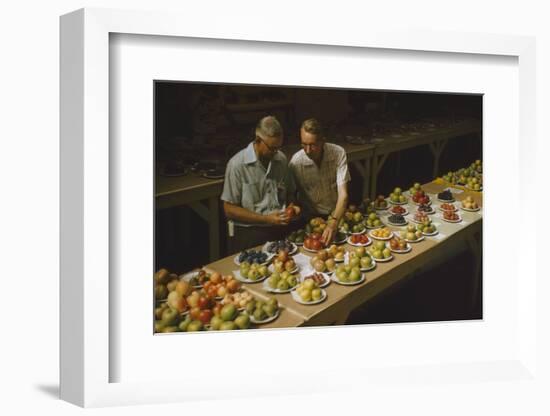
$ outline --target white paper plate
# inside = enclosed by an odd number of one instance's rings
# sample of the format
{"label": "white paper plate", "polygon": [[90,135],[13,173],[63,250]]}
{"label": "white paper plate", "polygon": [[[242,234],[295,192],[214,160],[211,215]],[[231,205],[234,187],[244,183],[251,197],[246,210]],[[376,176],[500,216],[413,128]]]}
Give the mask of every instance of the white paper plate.
{"label": "white paper plate", "polygon": [[389,204],[396,205],[404,205],[408,204],[408,197],[407,200],[404,202],[392,202],[392,201],[388,199],[387,201]]}
{"label": "white paper plate", "polygon": [[[405,207],[405,211],[402,213],[393,212],[392,209],[387,210],[392,214],[400,215],[405,216],[409,214],[409,212]],[[397,206],[399,206],[398,204]]]}
{"label": "white paper plate", "polygon": [[335,274],[331,277],[332,281],[336,283],[341,285],[350,286],[357,285],[364,282],[365,281],[365,277],[363,273],[361,273],[360,276],[361,276],[359,281],[353,282],[342,282],[339,280],[337,278]]}
{"label": "white paper plate", "polygon": [[305,305],[313,305],[318,304],[324,301],[327,297],[326,291],[323,289],[321,289],[321,293],[322,295],[320,299],[315,301],[307,302],[302,301],[302,300],[295,290],[294,289],[291,293],[292,299],[298,303]]}
{"label": "white paper plate", "polygon": [[372,231],[368,233],[369,237],[372,237],[370,238],[382,241],[387,241],[394,237],[394,233],[393,232],[387,237],[377,237],[373,235],[372,236]]}
{"label": "white paper plate", "polygon": [[386,218],[387,224],[397,227],[401,227],[407,225],[408,223],[407,219],[406,218],[404,223],[399,223],[401,224],[391,222],[388,218],[387,220]]}
{"label": "white paper plate", "polygon": [[423,241],[425,238],[423,234],[422,236],[418,238],[415,240],[410,240],[405,238],[404,240],[408,243],[415,243]]}
{"label": "white paper plate", "polygon": [[441,218],[445,221],[451,223],[458,223],[462,221],[462,219],[459,215],[459,218],[456,220],[450,220],[446,219],[442,216]]}
{"label": "white paper plate", "polygon": [[437,229],[432,233],[428,233],[422,232],[424,236],[434,236],[438,234],[438,230]]}
{"label": "white paper plate", "polygon": [[[267,249],[268,245],[272,243],[268,241],[263,245],[261,250],[269,255],[273,255],[274,256],[278,254],[276,253],[272,253],[267,251]],[[294,243],[290,242],[291,246],[291,249],[288,254],[291,255],[295,254],[298,250],[298,246]]]}
{"label": "white paper plate", "polygon": [[438,198],[437,199],[438,201],[444,203],[454,203],[455,201],[455,199],[454,198],[450,200],[445,200]]}
{"label": "white paper plate", "polygon": [[[274,254],[268,254],[267,259],[265,262],[260,264],[261,265],[265,265],[269,264],[269,263],[274,256]],[[240,266],[240,262],[238,261],[240,254],[239,252],[234,258],[234,263],[238,266]]]}
{"label": "white paper plate", "polygon": [[[276,289],[271,288],[268,284],[268,279],[264,279],[262,283],[262,288],[267,292],[277,294],[281,294],[288,293],[293,290],[296,286],[290,288],[286,290],[282,290]],[[299,283],[299,278],[297,278],[297,282]]]}
{"label": "white paper plate", "polygon": [[424,222],[417,220],[413,217],[412,219],[411,217],[411,221],[417,224],[421,224]]}
{"label": "white paper plate", "polygon": [[255,324],[265,324],[273,321],[279,317],[280,313],[280,306],[279,308],[275,314],[276,315],[274,315],[263,320],[258,321],[254,319],[253,315],[249,315],[250,317],[250,321]]}
{"label": "white paper plate", "polygon": [[373,258],[377,263],[382,262],[388,262],[392,260],[394,258],[393,255],[389,255],[391,256],[387,258],[383,258],[379,259],[373,257]]}
{"label": "white paper plate", "polygon": [[236,279],[243,283],[251,283],[249,284],[259,283],[266,279],[269,276],[267,275],[261,277],[257,280],[250,280],[245,278],[240,274],[240,270],[235,270],[237,271],[233,271],[233,275],[234,275]]}
{"label": "white paper plate", "polygon": [[435,214],[436,211],[434,210],[432,206],[431,207],[430,205],[431,209],[430,211],[419,211],[417,208],[417,212],[421,212],[427,215],[431,215]]}
{"label": "white paper plate", "polygon": [[372,270],[376,268],[376,261],[371,255],[372,262],[370,267],[366,268],[360,268],[361,272],[367,272]]}
{"label": "white paper plate", "polygon": [[[298,264],[296,264],[295,268],[289,273],[294,274],[298,272],[299,272],[300,268]],[[268,270],[272,273],[274,272],[274,265],[273,263],[268,266]],[[285,271],[287,270],[282,270]]]}
{"label": "white paper plate", "polygon": [[389,204],[385,207],[376,207],[374,208],[378,211],[384,211],[389,209]]}
{"label": "white paper plate", "polygon": [[421,204],[416,202],[412,200],[412,199],[411,197],[411,201],[414,205],[418,206],[422,205],[426,205],[430,206],[432,203],[432,199],[430,198],[428,202],[429,203],[423,204]]}
{"label": "white paper plate", "polygon": [[465,208],[461,206],[460,209],[467,212],[476,212],[480,210],[480,209],[479,205],[478,208],[474,209],[471,209]]}
{"label": "white paper plate", "polygon": [[455,205],[454,210],[447,209],[443,209],[440,205],[438,208],[438,209],[443,212],[447,211],[450,212],[457,212],[458,210]]}
{"label": "white paper plate", "polygon": [[[194,272],[189,272],[185,274],[178,276],[179,281],[180,280],[183,280],[187,282],[189,282],[193,277],[198,276],[199,272],[200,271],[192,271]],[[191,287],[195,289],[199,289],[203,287],[201,284],[196,284],[198,285],[191,285]]]}
{"label": "white paper plate", "polygon": [[300,276],[299,281],[301,282],[305,281],[308,276],[314,273],[320,273],[324,278],[325,279],[323,283],[319,284],[319,288],[323,288],[329,285],[331,281],[331,275],[335,272],[312,272],[306,274],[308,275]]}
{"label": "white paper plate", "polygon": [[362,231],[358,232],[351,232],[351,235],[359,235],[364,234],[367,230],[365,226]]}
{"label": "white paper plate", "polygon": [[404,250],[400,250],[392,249],[390,246],[390,250],[395,253],[402,254],[404,254],[410,252],[412,250],[412,246],[408,243],[407,244],[407,248]]}
{"label": "white paper plate", "polygon": [[351,237],[352,236],[348,237],[347,242],[349,244],[356,247],[366,247],[373,243],[371,238],[369,238],[369,240],[366,244],[352,243],[351,241]]}

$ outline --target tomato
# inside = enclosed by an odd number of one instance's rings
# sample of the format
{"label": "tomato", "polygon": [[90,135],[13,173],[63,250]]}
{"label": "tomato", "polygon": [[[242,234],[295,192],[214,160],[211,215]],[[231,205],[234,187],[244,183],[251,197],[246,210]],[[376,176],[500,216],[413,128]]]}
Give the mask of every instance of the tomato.
{"label": "tomato", "polygon": [[310,239],[316,240],[320,240],[322,236],[320,233],[312,233],[310,237],[312,238]]}
{"label": "tomato", "polygon": [[314,250],[320,250],[322,248],[322,244],[321,241],[317,240],[313,240],[311,249],[312,248]]}
{"label": "tomato", "polygon": [[200,312],[198,318],[203,324],[205,324],[209,323],[212,317],[212,311],[209,309],[205,309],[201,311]]}
{"label": "tomato", "polygon": [[201,296],[200,298],[199,296],[198,306],[200,309],[204,309],[208,307],[209,302],[207,297]]}

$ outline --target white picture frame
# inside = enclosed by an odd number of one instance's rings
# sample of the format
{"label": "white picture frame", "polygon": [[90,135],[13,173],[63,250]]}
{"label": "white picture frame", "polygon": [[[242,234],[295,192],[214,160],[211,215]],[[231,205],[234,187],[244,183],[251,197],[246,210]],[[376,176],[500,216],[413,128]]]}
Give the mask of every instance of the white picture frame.
{"label": "white picture frame", "polygon": [[[255,42],[278,42],[283,50],[288,44],[315,45],[332,45],[336,48],[369,48],[391,50],[428,51],[445,54],[500,55],[518,58],[519,72],[519,139],[527,143],[535,143],[535,40],[529,37],[463,33],[433,33],[418,31],[382,31],[368,28],[359,36],[351,31],[328,35],[321,29],[312,29],[302,36],[295,31],[274,32],[267,25],[263,31],[256,27],[245,35],[233,34],[230,26],[205,27],[200,22],[178,14],[92,9],[83,9],[61,17],[61,315],[61,398],[84,407],[180,401],[218,397],[239,397],[258,394],[269,394],[267,388],[252,388],[243,393],[237,390],[222,392],[221,382],[211,382],[209,394],[200,389],[207,380],[195,379],[197,389],[172,382],[110,382],[109,365],[118,358],[110,351],[109,312],[111,304],[109,278],[113,260],[109,257],[110,222],[109,187],[111,163],[109,152],[109,102],[110,86],[109,63],[109,36],[115,33],[142,35],[218,39]],[[486,369],[497,380],[500,373],[506,381],[537,380],[536,349],[537,345],[535,293],[537,274],[532,262],[531,273],[524,274],[517,296],[517,353],[499,362],[478,362],[457,366],[453,363],[443,363],[435,367],[419,362],[415,377],[421,380],[432,379],[437,372],[447,382],[466,381],[480,383],[484,379],[470,376]],[[285,373],[270,374],[270,385],[284,384],[283,393],[305,393],[343,388],[337,382],[328,388],[319,381],[326,372],[312,373],[308,379],[310,384],[304,384],[304,379],[289,380]],[[350,379],[373,385],[379,382],[392,383],[391,377],[404,377],[398,370],[370,368],[368,373],[347,367],[331,370],[331,377],[341,380]],[[527,179],[535,170],[534,146],[520,146],[518,194],[527,207],[533,203],[533,184]],[[522,219],[521,227],[527,231],[517,242],[524,247],[536,238],[535,229],[527,227],[526,219]],[[484,211],[490,213],[490,203]],[[526,260],[521,254],[518,261]]]}

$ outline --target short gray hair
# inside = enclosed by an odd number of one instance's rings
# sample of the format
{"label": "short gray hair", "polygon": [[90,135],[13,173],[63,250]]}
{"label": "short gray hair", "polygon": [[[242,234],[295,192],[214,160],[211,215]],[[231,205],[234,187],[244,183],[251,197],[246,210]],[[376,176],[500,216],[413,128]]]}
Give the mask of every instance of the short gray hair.
{"label": "short gray hair", "polygon": [[265,137],[272,137],[283,138],[283,130],[281,125],[279,121],[274,116],[270,115],[260,119],[256,127],[256,134]]}

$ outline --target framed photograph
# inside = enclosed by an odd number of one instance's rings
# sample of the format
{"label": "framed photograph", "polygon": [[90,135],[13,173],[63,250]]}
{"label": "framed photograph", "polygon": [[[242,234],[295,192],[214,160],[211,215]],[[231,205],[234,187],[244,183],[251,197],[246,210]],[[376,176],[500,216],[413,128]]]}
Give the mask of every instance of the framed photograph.
{"label": "framed photograph", "polygon": [[[84,407],[336,391],[349,388],[348,380],[374,391],[397,380],[402,383],[510,381],[536,380],[536,271],[530,243],[537,238],[525,214],[516,217],[513,252],[502,262],[503,243],[511,238],[505,223],[511,212],[526,213],[526,205],[535,204],[529,176],[534,170],[535,58],[534,38],[460,33],[387,32],[369,28],[359,38],[345,31],[328,39],[323,31],[274,33],[258,30],[235,36],[228,25],[207,29],[189,18],[172,14],[85,9],[61,17],[61,398]],[[472,269],[456,274],[466,292],[458,308],[465,313],[422,315],[396,297],[401,309],[390,317],[387,297],[379,308],[372,306],[382,295],[430,268],[453,274],[441,266],[464,247],[476,254]],[[351,181],[342,170],[326,183],[334,198],[325,210],[323,198],[312,204],[299,156],[314,167],[316,145],[328,155],[328,144],[347,156]],[[257,179],[245,179],[236,157],[265,170],[264,184],[256,190]],[[267,215],[289,227],[269,235]],[[341,184],[347,184],[348,198],[338,210]],[[276,173],[271,197],[263,193]],[[497,195],[513,195],[504,206]],[[289,170],[277,173],[277,160]],[[326,237],[325,230],[334,226],[334,235]]]}

